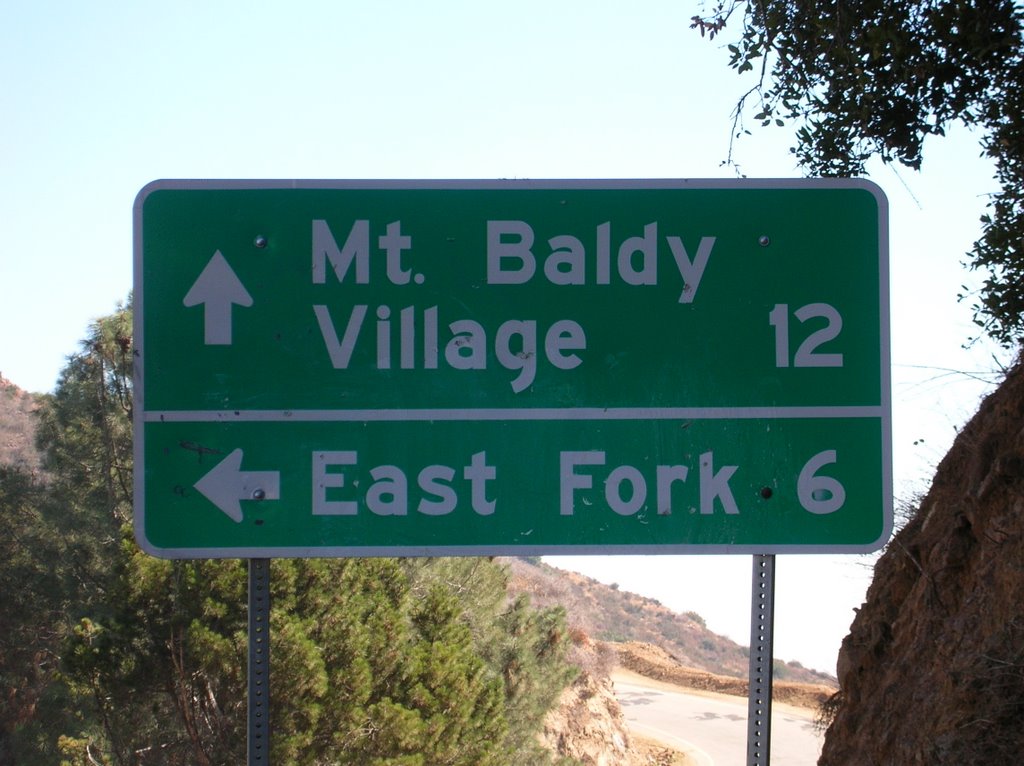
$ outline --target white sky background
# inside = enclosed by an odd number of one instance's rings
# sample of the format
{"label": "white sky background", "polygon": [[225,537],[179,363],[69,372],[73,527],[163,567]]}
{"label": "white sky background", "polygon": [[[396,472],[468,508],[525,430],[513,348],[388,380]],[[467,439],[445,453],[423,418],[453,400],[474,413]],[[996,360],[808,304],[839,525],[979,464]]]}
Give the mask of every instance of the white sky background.
{"label": "white sky background", "polygon": [[[590,2],[217,2],[8,2],[0,12],[0,373],[25,389],[48,391],[92,319],[110,312],[131,288],[132,205],[139,188],[157,178],[559,178],[732,177],[733,171],[720,165],[727,153],[733,103],[750,84],[727,68],[726,40],[709,43],[688,27],[697,5],[680,0],[634,4]],[[977,221],[994,183],[971,135],[964,130],[927,145],[925,173],[876,168],[874,179],[890,196],[895,479],[899,497],[922,490],[959,426],[973,413],[986,385],[952,370],[987,373],[997,368],[991,346],[960,347],[973,333],[969,306],[955,301],[962,284],[979,281],[959,265],[978,233]],[[839,644],[870,579],[871,557],[779,556],[775,655],[832,672]],[[704,616],[712,629],[748,643],[750,557],[564,557],[552,561]],[[752,129],[736,148],[744,172],[751,177],[796,177],[786,128]]]}

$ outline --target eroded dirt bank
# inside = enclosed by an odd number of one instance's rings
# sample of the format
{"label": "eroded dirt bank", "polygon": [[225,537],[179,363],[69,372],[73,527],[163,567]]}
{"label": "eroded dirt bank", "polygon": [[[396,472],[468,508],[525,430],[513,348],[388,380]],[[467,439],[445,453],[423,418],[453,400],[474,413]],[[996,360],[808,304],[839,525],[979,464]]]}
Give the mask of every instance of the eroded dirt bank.
{"label": "eroded dirt bank", "polygon": [[844,643],[837,663],[841,690],[837,715],[827,734],[820,763],[824,766],[1019,764],[1024,747],[1024,608],[1024,373],[1019,362],[996,392],[988,397],[940,464],[930,489],[909,524],[895,537],[877,563],[873,583]]}

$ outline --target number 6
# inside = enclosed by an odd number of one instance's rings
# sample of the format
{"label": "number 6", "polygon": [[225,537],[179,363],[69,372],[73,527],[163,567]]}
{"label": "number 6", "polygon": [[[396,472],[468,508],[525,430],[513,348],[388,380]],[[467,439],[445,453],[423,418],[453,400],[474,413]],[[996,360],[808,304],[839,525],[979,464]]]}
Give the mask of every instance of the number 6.
{"label": "number 6", "polygon": [[803,508],[811,513],[822,515],[832,513],[842,507],[846,498],[845,487],[834,477],[815,475],[823,466],[838,462],[836,450],[826,450],[815,455],[807,462],[799,474],[798,483],[798,499]]}

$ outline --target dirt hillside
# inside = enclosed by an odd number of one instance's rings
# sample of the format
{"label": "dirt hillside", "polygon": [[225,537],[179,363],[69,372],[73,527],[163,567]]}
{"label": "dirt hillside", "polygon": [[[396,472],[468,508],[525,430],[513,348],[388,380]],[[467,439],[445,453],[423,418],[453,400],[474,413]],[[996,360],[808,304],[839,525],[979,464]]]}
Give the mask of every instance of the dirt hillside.
{"label": "dirt hillside", "polygon": [[[661,647],[679,664],[724,676],[747,678],[749,660],[746,648],[708,629],[702,617],[695,612],[677,613],[655,600],[608,585],[574,572],[559,569],[538,561],[510,558],[504,560],[511,574],[511,591],[528,593],[537,606],[563,606],[571,625],[595,640],[618,643],[640,642]],[[828,674],[806,668],[798,662],[786,662],[776,658],[774,672],[776,680],[835,686],[835,679]]]}
{"label": "dirt hillside", "polygon": [[597,678],[585,673],[563,694],[559,708],[547,717],[542,742],[553,753],[560,757],[570,757],[583,766],[674,766],[685,763],[684,756],[674,750],[634,736],[629,732],[609,678]]}
{"label": "dirt hillside", "polygon": [[[689,762],[684,754],[654,742],[639,739],[630,732],[615,695],[612,676],[625,671],[659,683],[681,688],[747,697],[747,682],[743,679],[715,674],[681,665],[676,658],[660,647],[642,642],[613,643],[593,641],[577,632],[572,660],[582,671],[576,681],[562,696],[559,707],[547,716],[542,742],[554,755],[572,758],[584,766],[681,766]],[[772,699],[817,711],[834,693],[834,688],[828,685],[775,682]]]}
{"label": "dirt hillside", "polygon": [[558,707],[547,716],[541,742],[558,757],[569,757],[582,766],[682,766],[685,762],[682,754],[653,742],[634,737],[627,727],[621,708],[615,696],[611,673],[618,658],[615,649],[599,642],[593,642],[581,634],[576,633],[572,661],[582,670],[575,681],[563,694]]}
{"label": "dirt hillside", "polygon": [[0,465],[12,465],[34,473],[40,470],[41,458],[35,446],[35,432],[36,428],[34,414],[38,406],[35,396],[21,389],[0,375]]}
{"label": "dirt hillside", "polygon": [[[618,666],[650,679],[689,689],[709,691],[743,697],[748,696],[748,680],[715,674],[682,665],[660,647],[640,642],[609,645],[609,650],[616,653]],[[817,710],[836,692],[833,687],[822,684],[809,684],[780,681],[774,681],[772,700]]]}
{"label": "dirt hillside", "polygon": [[873,583],[837,659],[840,690],[836,718],[827,733],[820,764],[824,766],[889,766],[898,765],[959,766],[1021,763],[1024,741],[1024,616],[1020,605],[1024,588],[1024,371],[1019,363],[961,432],[939,467],[931,487],[912,520],[898,533],[876,565]]}

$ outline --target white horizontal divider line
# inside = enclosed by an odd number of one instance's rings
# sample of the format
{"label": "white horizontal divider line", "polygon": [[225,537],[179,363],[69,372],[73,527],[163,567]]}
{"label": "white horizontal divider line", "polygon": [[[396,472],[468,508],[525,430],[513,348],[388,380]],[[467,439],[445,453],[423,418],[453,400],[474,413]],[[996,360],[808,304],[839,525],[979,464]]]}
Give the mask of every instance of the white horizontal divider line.
{"label": "white horizontal divider line", "polygon": [[657,408],[633,407],[611,408],[488,408],[467,409],[447,408],[407,409],[210,410],[189,411],[185,410],[150,411],[142,413],[145,422],[375,422],[476,421],[593,421],[639,420],[821,419],[826,418],[839,419],[882,418],[885,410],[881,405],[849,406],[737,407],[675,407]]}

